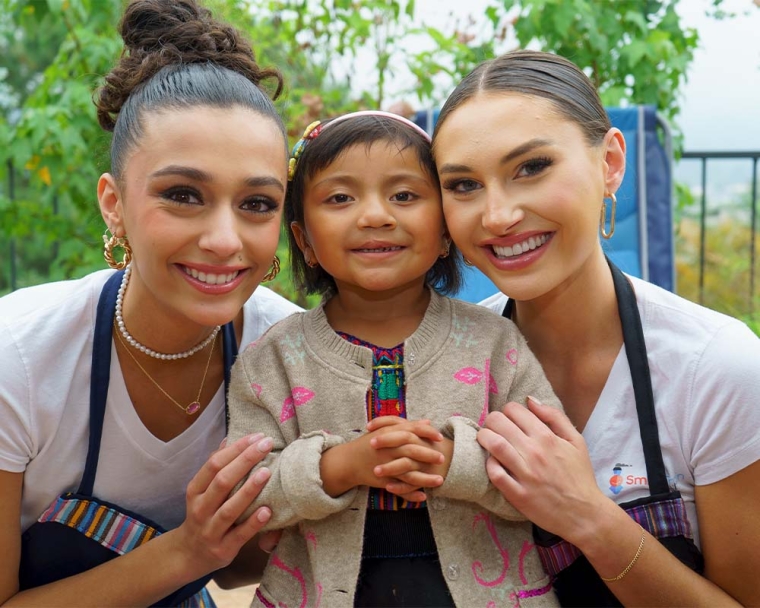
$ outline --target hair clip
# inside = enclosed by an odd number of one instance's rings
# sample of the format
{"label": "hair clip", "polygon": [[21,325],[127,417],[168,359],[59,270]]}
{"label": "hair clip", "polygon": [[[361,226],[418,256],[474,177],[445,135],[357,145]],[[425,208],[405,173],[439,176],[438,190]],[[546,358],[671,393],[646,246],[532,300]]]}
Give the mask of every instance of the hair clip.
{"label": "hair clip", "polygon": [[302,136],[293,147],[289,161],[288,168],[288,181],[292,181],[294,179],[297,162],[304,149],[306,142],[317,137],[321,131],[323,126],[321,122],[317,120],[309,124],[306,128]]}

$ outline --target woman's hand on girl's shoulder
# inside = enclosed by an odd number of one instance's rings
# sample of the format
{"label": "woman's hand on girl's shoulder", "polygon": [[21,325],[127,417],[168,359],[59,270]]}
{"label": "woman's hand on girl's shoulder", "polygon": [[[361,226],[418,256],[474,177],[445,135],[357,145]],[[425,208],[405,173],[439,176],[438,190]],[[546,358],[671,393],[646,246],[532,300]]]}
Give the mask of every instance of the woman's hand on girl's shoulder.
{"label": "woman's hand on girl's shoulder", "polygon": [[256,434],[244,437],[228,446],[223,443],[219,450],[215,451],[188,485],[186,495],[186,519],[175,531],[179,551],[188,561],[188,568],[197,569],[199,577],[230,564],[245,543],[252,539],[271,518],[271,512],[268,507],[260,507],[240,524],[235,523],[256,498],[269,478],[269,470],[263,467],[251,475],[234,495],[230,495],[237,484],[245,479],[251,471],[272,449],[272,439]]}

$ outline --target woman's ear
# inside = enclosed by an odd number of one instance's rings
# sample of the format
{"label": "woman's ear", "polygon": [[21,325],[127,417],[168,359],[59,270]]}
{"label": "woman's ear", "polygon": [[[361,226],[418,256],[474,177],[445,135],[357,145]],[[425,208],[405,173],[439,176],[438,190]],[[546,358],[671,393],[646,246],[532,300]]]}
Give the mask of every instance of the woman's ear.
{"label": "woman's ear", "polygon": [[605,192],[615,192],[619,189],[624,177],[626,165],[626,145],[624,137],[620,130],[616,128],[611,128],[606,135],[603,143],[605,167]]}
{"label": "woman's ear", "polygon": [[100,176],[97,188],[97,192],[100,210],[105,223],[115,236],[121,237],[127,233],[124,227],[123,208],[123,203],[120,190],[115,178],[110,173],[105,173]]}

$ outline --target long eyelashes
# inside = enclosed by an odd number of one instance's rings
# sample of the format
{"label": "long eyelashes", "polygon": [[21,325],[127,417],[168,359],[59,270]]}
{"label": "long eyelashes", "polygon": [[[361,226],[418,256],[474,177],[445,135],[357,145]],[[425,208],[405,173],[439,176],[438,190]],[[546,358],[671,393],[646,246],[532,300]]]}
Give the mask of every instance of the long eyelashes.
{"label": "long eyelashes", "polygon": [[545,156],[541,156],[529,160],[522,164],[518,173],[521,176],[530,177],[538,174],[552,165],[554,161],[550,158]]}
{"label": "long eyelashes", "polygon": [[[194,188],[187,186],[175,186],[167,189],[159,193],[160,198],[166,202],[181,207],[204,206],[204,200],[200,192]],[[280,207],[280,203],[270,197],[261,195],[256,195],[247,197],[239,204],[239,208],[247,212],[258,214],[269,214],[275,212]]]}
{"label": "long eyelashes", "polygon": [[160,193],[160,197],[166,201],[180,205],[195,205],[202,204],[201,194],[195,189],[185,186],[167,188]]}
{"label": "long eyelashes", "polygon": [[[514,179],[528,178],[537,176],[554,164],[554,160],[546,156],[539,156],[528,160],[519,165]],[[464,194],[477,190],[482,187],[480,183],[475,180],[468,178],[455,178],[442,182],[442,189],[449,191]]]}

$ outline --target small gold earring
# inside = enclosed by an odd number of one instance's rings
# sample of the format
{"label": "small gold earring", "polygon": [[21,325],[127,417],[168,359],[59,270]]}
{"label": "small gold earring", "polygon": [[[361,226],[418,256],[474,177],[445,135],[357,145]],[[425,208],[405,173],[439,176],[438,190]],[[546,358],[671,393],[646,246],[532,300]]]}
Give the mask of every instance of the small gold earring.
{"label": "small gold earring", "polygon": [[469,267],[473,267],[474,265],[473,263],[469,261],[466,257],[463,256],[463,261],[465,265]]}
{"label": "small gold earring", "polygon": [[[118,270],[122,270],[132,262],[132,251],[127,236],[121,237],[117,237],[111,229],[107,228],[103,235],[104,249],[103,256],[109,267]],[[123,249],[123,256],[122,260],[117,262],[113,255],[113,251],[117,247]],[[110,231],[112,236],[107,236]]]}
{"label": "small gold earring", "polygon": [[262,278],[262,282],[268,282],[273,280],[277,276],[280,271],[280,259],[276,254],[273,259],[272,266],[268,273]]}
{"label": "small gold earring", "polygon": [[450,253],[451,241],[450,239],[445,239],[444,242],[444,247],[443,251],[439,257],[442,259],[444,259],[448,257]]}
{"label": "small gold earring", "polygon": [[610,227],[608,232],[606,229],[606,222],[607,208],[605,200],[603,198],[600,220],[600,230],[604,239],[609,239],[613,236],[615,229],[616,203],[616,195],[613,193],[609,193],[609,195],[605,197],[611,199],[610,222]]}

